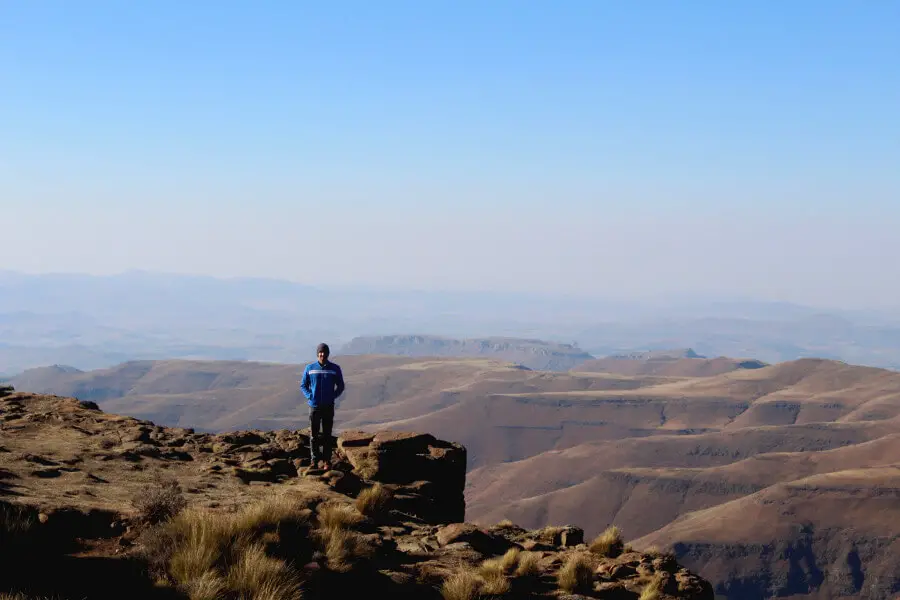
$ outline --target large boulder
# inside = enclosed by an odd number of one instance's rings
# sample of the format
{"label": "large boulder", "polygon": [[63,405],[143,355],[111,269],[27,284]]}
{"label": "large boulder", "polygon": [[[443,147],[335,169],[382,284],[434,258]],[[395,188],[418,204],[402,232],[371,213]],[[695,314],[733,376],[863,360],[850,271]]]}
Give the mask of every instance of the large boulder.
{"label": "large boulder", "polygon": [[349,431],[341,434],[337,441],[338,448],[353,467],[355,473],[364,479],[402,486],[395,495],[398,507],[427,522],[437,524],[460,522],[465,521],[465,499],[464,495],[467,458],[465,447],[459,444],[440,440],[429,434],[409,432],[383,431],[372,433]]}

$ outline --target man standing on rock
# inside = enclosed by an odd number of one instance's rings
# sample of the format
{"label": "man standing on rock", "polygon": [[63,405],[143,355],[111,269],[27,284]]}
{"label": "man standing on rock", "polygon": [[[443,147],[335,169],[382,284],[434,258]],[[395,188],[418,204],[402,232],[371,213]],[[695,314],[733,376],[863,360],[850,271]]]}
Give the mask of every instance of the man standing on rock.
{"label": "man standing on rock", "polygon": [[338,365],[328,360],[330,350],[327,344],[321,342],[317,347],[317,361],[306,366],[299,387],[307,399],[310,410],[310,450],[312,467],[330,468],[330,463],[332,451],[331,442],[335,406],[335,402],[345,389],[342,371]]}

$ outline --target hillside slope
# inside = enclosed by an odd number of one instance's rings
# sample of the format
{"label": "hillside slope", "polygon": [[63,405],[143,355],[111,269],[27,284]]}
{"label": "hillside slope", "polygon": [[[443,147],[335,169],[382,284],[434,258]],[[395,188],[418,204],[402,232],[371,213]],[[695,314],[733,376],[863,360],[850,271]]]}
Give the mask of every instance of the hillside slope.
{"label": "hillside slope", "polygon": [[672,377],[707,377],[719,375],[742,369],[754,369],[761,368],[768,365],[760,361],[749,359],[742,360],[725,357],[709,358],[690,357],[635,358],[608,357],[590,360],[575,366],[571,371],[580,372],[588,372],[611,373],[623,375],[650,375]]}

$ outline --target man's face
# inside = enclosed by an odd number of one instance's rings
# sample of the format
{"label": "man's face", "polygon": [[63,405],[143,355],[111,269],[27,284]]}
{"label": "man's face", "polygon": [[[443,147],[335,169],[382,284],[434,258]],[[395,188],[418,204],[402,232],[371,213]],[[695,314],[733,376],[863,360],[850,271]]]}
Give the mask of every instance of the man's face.
{"label": "man's face", "polygon": [[327,356],[325,352],[323,351],[319,351],[317,355],[318,359],[319,362],[323,364],[326,360]]}

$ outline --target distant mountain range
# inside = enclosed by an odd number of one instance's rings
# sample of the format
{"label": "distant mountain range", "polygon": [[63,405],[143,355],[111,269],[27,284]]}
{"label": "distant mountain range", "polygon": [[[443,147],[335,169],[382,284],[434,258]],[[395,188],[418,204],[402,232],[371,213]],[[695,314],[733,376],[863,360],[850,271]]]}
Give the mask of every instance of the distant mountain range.
{"label": "distant mountain range", "polygon": [[339,350],[341,355],[376,354],[386,354],[421,357],[430,356],[460,357],[477,356],[512,362],[531,369],[557,371],[565,371],[594,358],[592,355],[570,344],[551,343],[543,340],[494,337],[488,338],[458,339],[425,335],[390,335],[359,337],[355,338]]}
{"label": "distant mountain range", "polygon": [[[326,340],[334,349],[353,348],[354,340],[393,337],[457,340],[432,344],[432,351],[471,353],[475,350],[468,340],[507,339],[517,345],[532,343],[536,354],[552,347],[566,356],[581,351],[594,357],[690,347],[701,356],[745,356],[772,363],[806,357],[821,357],[886,368],[900,368],[900,319],[898,315],[867,311],[824,310],[780,302],[763,302],[706,300],[657,302],[635,302],[547,295],[462,292],[427,292],[315,287],[286,281],[246,278],[229,279],[137,272],[105,277],[68,274],[34,275],[0,271],[0,376],[13,375],[31,367],[65,363],[84,370],[107,367],[131,360],[190,359],[247,360],[298,363],[310,358],[317,343]],[[539,368],[565,368],[571,359],[561,358],[534,363]],[[510,356],[508,348],[494,354]]]}

